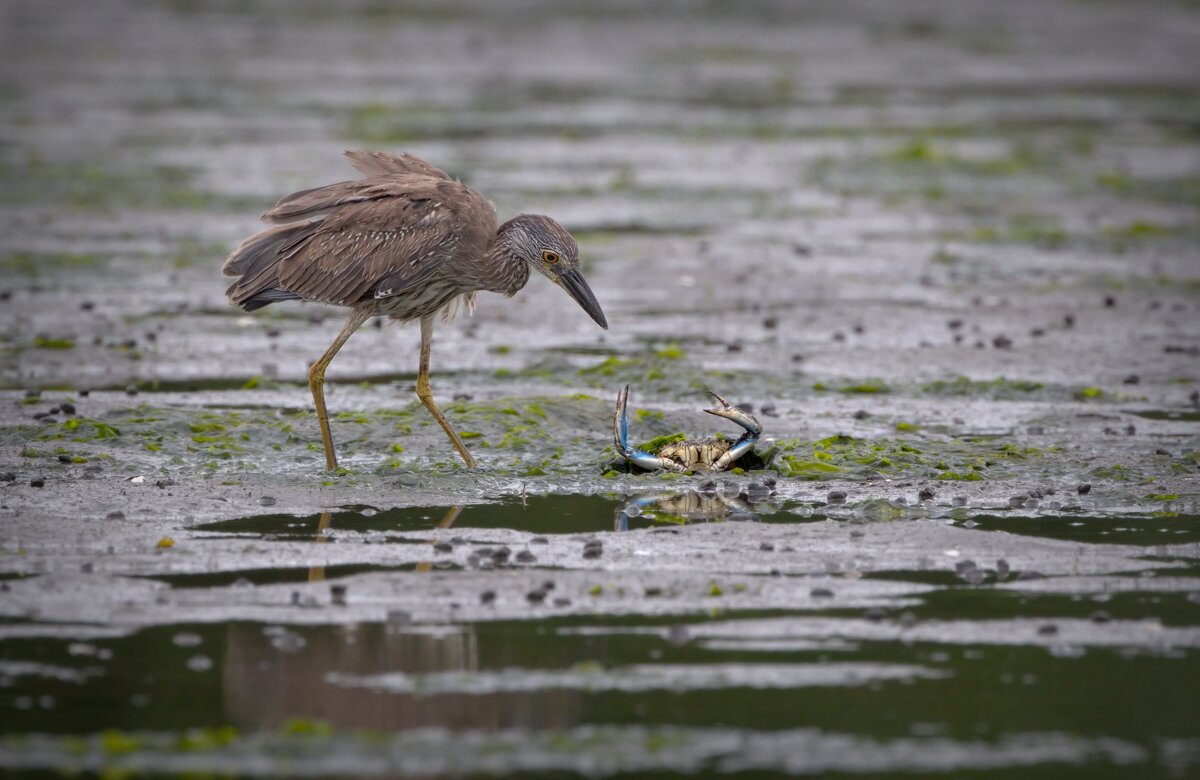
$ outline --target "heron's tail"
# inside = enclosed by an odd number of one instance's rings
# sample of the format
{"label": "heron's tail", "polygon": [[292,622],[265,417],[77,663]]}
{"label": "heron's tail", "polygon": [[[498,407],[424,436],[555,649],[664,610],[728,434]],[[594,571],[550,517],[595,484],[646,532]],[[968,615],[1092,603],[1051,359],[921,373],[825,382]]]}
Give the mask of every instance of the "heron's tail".
{"label": "heron's tail", "polygon": [[240,277],[225,291],[230,301],[249,312],[277,301],[301,299],[297,295],[281,288],[279,280],[279,265],[309,237],[319,221],[310,221],[279,226],[262,231],[244,241],[226,260],[222,269],[224,275]]}

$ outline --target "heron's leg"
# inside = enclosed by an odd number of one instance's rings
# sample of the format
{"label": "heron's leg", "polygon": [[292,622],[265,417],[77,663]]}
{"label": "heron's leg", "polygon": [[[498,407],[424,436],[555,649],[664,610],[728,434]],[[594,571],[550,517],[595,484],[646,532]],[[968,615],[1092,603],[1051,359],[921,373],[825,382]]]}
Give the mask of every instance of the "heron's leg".
{"label": "heron's leg", "polygon": [[309,367],[309,385],[313,396],[327,463],[327,469],[331,471],[338,469],[323,393],[324,375],[329,364],[350,336],[370,317],[372,312],[369,307],[356,307],[352,312],[341,332],[322,356]]}
{"label": "heron's leg", "polygon": [[416,385],[416,392],[421,401],[439,423],[463,459],[468,468],[477,468],[477,463],[434,401],[429,382],[429,363],[432,339],[433,321],[431,316],[421,317],[421,339],[419,368]]}

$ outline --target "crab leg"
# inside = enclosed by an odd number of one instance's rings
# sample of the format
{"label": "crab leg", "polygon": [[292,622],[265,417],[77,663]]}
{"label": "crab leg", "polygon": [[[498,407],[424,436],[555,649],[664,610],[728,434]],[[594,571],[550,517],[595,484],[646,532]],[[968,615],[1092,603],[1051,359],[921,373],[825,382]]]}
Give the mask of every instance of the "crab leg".
{"label": "crab leg", "polygon": [[741,426],[745,431],[735,444],[712,465],[712,471],[722,471],[727,469],[753,447],[762,431],[761,425],[755,417],[747,412],[730,404],[727,400],[714,392],[708,391],[718,406],[703,411],[729,420]]}
{"label": "crab leg", "polygon": [[629,389],[627,385],[618,393],[614,418],[614,442],[619,453],[628,461],[641,468],[648,470],[664,470],[679,471],[683,470],[679,465],[630,445],[628,441],[627,405]]}

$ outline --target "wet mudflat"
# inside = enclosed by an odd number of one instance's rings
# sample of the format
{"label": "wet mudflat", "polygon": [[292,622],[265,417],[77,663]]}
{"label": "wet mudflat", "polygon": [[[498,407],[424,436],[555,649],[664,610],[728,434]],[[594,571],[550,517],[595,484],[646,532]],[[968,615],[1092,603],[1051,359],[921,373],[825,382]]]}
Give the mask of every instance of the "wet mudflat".
{"label": "wet mudflat", "polygon": [[[42,2],[0,10],[0,207],[0,768],[13,777],[66,773],[265,776],[814,774],[1187,777],[1200,771],[1200,242],[1200,90],[1196,8],[1180,2],[756,5],[565,9],[533,4],[250,6],[139,2],[88,9]],[[326,385],[343,472],[326,475],[304,370],[340,328],[341,311],[287,303],[247,315],[226,307],[219,263],[282,193],[351,176],[338,152],[357,146],[418,153],[487,193],[504,218],[526,211],[551,213],[573,231],[612,329],[601,333],[562,293],[536,279],[513,300],[481,295],[478,312],[436,332],[433,390],[482,466],[466,471],[413,394],[417,329],[369,326],[348,342]],[[753,461],[718,477],[633,474],[612,450],[612,398],[629,382],[633,438],[712,434],[731,426],[703,413],[706,387],[753,408],[766,429]]]}

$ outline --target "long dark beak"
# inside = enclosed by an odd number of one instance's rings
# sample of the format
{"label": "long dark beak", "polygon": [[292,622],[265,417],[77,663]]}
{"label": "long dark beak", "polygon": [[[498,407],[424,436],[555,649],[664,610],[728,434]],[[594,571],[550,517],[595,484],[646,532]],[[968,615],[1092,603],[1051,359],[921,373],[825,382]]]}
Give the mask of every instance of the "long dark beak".
{"label": "long dark beak", "polygon": [[596,323],[606,330],[608,329],[607,320],[599,304],[589,286],[577,268],[560,273],[561,285],[568,293]]}

